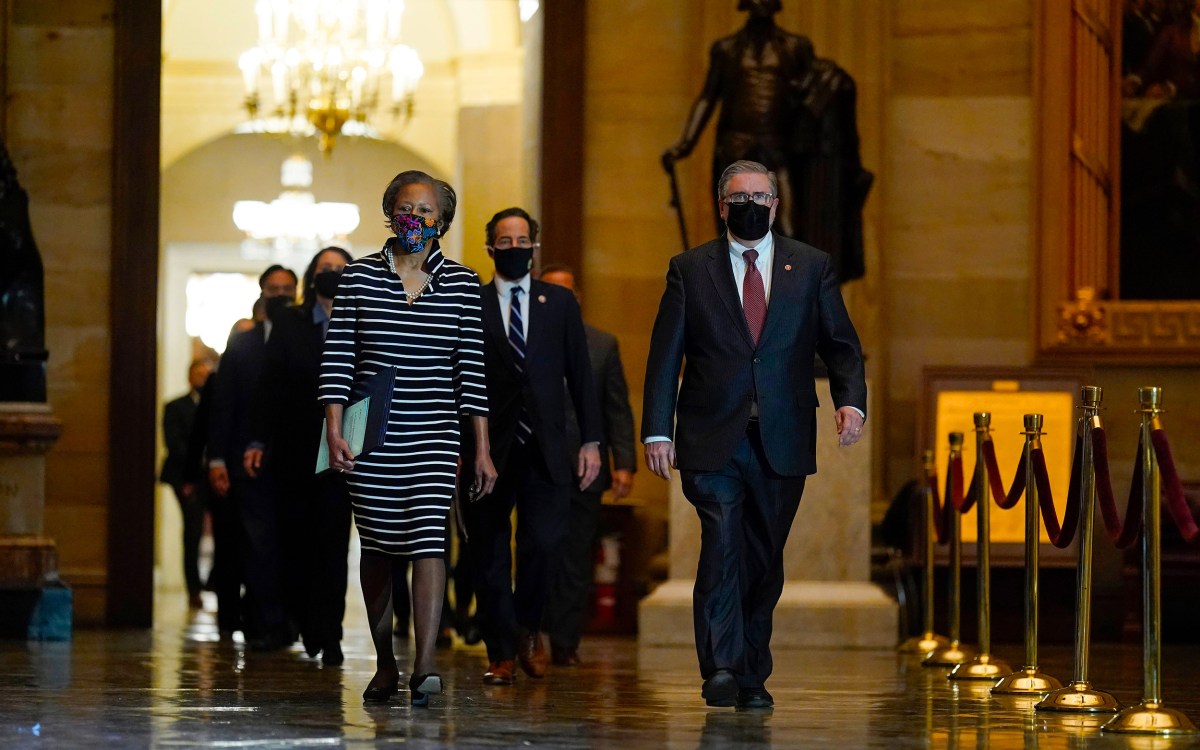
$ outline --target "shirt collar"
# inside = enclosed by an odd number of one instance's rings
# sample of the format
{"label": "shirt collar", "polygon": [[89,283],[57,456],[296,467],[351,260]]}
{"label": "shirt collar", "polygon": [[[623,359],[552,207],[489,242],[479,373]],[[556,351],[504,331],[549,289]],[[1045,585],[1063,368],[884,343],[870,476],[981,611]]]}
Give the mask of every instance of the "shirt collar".
{"label": "shirt collar", "polygon": [[[773,232],[769,231],[757,244],[754,249],[758,251],[760,259],[769,256],[773,250]],[[743,257],[742,253],[750,248],[739,243],[727,232],[730,254],[736,256],[740,261]]]}
{"label": "shirt collar", "polygon": [[506,298],[511,296],[511,291],[513,287],[521,287],[525,297],[528,298],[531,281],[531,274],[527,273],[521,279],[514,281],[501,278],[498,274],[494,275],[494,282],[500,296]]}
{"label": "shirt collar", "polygon": [[318,301],[313,305],[312,312],[312,322],[315,324],[319,324],[323,325],[331,319],[326,312],[323,305]]}

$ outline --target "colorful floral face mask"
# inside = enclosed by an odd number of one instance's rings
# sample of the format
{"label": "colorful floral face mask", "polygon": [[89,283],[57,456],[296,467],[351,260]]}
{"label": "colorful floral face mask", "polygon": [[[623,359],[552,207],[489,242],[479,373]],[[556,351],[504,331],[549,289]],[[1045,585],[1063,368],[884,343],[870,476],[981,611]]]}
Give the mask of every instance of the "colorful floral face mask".
{"label": "colorful floral face mask", "polygon": [[429,241],[436,238],[440,235],[440,230],[435,219],[431,217],[424,217],[408,213],[399,213],[392,216],[391,226],[398,239],[398,245],[402,251],[412,254],[421,252],[425,250]]}

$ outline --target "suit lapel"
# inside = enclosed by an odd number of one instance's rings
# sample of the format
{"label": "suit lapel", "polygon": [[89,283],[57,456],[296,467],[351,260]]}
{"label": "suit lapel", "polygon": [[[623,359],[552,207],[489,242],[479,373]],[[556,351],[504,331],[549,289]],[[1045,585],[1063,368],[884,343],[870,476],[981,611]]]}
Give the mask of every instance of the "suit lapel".
{"label": "suit lapel", "polygon": [[545,326],[545,321],[547,310],[546,296],[541,288],[541,282],[531,280],[526,310],[528,321],[526,348],[526,361],[531,360],[541,348],[541,340]]}
{"label": "suit lapel", "polygon": [[771,291],[763,331],[760,337],[760,346],[769,339],[774,329],[779,328],[788,314],[790,306],[798,300],[796,292],[800,276],[795,250],[790,247],[785,247],[780,236],[775,233],[771,280]]}
{"label": "suit lapel", "polygon": [[727,240],[722,238],[713,242],[708,253],[708,267],[711,279],[717,292],[733,321],[735,327],[741,334],[751,348],[755,347],[738,295],[730,261]]}
{"label": "suit lapel", "polygon": [[507,367],[515,372],[516,368],[505,329],[499,305],[500,301],[496,286],[494,281],[482,287],[481,291],[484,325],[488,335],[492,338],[495,349],[501,352],[501,357]]}

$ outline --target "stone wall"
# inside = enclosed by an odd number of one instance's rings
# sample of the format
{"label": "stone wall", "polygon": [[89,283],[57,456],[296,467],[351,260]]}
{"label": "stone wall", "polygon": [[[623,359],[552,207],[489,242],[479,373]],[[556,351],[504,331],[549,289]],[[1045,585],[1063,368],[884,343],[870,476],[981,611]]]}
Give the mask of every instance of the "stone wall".
{"label": "stone wall", "polygon": [[8,97],[4,112],[6,139],[22,185],[29,194],[32,228],[45,265],[47,344],[49,352],[48,400],[64,426],[61,438],[47,457],[45,533],[57,541],[62,577],[74,588],[77,621],[85,624],[103,621],[107,562],[106,540],[108,491],[110,237],[113,73],[113,4],[111,0],[76,0],[50,3],[39,0],[10,0],[5,59]]}

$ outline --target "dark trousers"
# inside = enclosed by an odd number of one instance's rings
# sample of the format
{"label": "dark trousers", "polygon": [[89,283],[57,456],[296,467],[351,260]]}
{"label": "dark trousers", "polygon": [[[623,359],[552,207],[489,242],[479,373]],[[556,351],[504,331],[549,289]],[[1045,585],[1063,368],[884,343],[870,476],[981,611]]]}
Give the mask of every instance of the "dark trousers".
{"label": "dark trousers", "polygon": [[773,671],[770,647],[773,611],[781,595],[784,581],[783,550],[804,489],[805,477],[784,477],[773,472],[766,461],[756,421],[752,422],[726,467],[716,472],[683,471],[681,475],[684,494],[697,510],[701,524],[702,541],[693,601],[696,643],[701,673],[706,678],[718,669],[730,669],[737,675],[740,687],[761,687]]}
{"label": "dark trousers", "polygon": [[602,492],[572,490],[567,535],[557,579],[544,616],[544,629],[548,632],[552,647],[562,650],[573,650],[578,648],[594,575],[595,545]]}
{"label": "dark trousers", "polygon": [[[465,515],[471,558],[475,574],[477,610],[490,661],[512,659],[516,656],[518,630],[538,631],[541,627],[544,609],[557,574],[567,527],[570,485],[557,485],[550,476],[541,453],[532,439],[528,445],[515,444],[504,467],[498,467],[499,477],[493,493],[468,505]],[[512,582],[511,517],[514,506],[517,512],[516,548],[517,564],[515,590]]]}
{"label": "dark trousers", "polygon": [[344,477],[334,472],[319,476],[306,478],[306,488],[294,496],[300,512],[297,534],[301,554],[288,574],[299,582],[302,593],[298,622],[305,643],[324,647],[341,641],[348,580],[348,553],[351,519],[351,511]]}
{"label": "dark trousers", "polygon": [[209,576],[209,587],[216,594],[218,606],[217,622],[220,630],[228,632],[244,630],[242,595],[242,586],[244,582],[244,562],[242,556],[241,525],[233,490],[225,498],[212,493],[211,507],[213,540],[214,544],[213,567]]}
{"label": "dark trousers", "polygon": [[179,503],[182,519],[183,566],[186,585],[189,596],[198,595],[203,587],[199,569],[199,549],[204,527],[206,508],[199,486],[195,486],[190,496],[185,496],[182,485],[171,485]]}
{"label": "dark trousers", "polygon": [[270,472],[262,470],[257,478],[248,477],[240,465],[231,470],[231,493],[234,497],[242,527],[242,553],[245,566],[245,580],[246,594],[244,605],[248,638],[291,641],[291,634],[286,610],[282,574],[282,549],[280,541],[280,519],[277,492]]}

